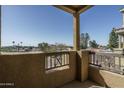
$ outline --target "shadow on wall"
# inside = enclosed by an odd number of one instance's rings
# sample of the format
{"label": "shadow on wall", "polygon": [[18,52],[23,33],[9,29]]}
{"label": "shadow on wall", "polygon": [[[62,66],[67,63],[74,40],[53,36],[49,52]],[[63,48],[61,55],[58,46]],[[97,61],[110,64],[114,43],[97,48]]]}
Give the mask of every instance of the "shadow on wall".
{"label": "shadow on wall", "polygon": [[97,83],[104,87],[110,88],[109,87],[101,74],[99,68],[94,66],[89,66],[89,74],[88,79]]}
{"label": "shadow on wall", "polygon": [[90,65],[89,68],[89,77],[88,78],[93,81],[105,87],[106,87],[110,88],[108,87],[115,88],[124,88],[124,75],[122,75],[108,71],[104,70],[100,70],[99,67],[93,66]]}

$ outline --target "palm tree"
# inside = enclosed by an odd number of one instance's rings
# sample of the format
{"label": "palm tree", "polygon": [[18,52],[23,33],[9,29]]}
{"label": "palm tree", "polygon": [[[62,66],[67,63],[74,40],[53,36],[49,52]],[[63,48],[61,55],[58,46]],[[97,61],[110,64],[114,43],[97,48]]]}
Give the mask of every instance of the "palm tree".
{"label": "palm tree", "polygon": [[22,45],[23,43],[24,42],[20,42],[20,48],[23,49]]}
{"label": "palm tree", "polygon": [[23,42],[20,42],[22,48],[22,46]]}
{"label": "palm tree", "polygon": [[13,45],[14,48],[15,41],[12,41]]}
{"label": "palm tree", "polygon": [[24,42],[19,42],[22,44]]}
{"label": "palm tree", "polygon": [[12,48],[12,52],[14,49],[15,41],[12,41],[13,47]]}
{"label": "palm tree", "polygon": [[17,46],[18,51],[19,53],[19,46],[20,48],[19,42]]}

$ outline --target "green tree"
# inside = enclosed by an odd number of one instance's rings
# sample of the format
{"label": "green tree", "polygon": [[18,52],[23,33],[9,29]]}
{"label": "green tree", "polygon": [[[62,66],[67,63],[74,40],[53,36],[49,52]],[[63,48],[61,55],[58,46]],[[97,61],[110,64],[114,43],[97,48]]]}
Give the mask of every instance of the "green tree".
{"label": "green tree", "polygon": [[88,33],[86,33],[85,36],[85,43],[86,47],[85,45],[86,49],[88,47],[88,43],[90,39],[90,37]]}
{"label": "green tree", "polygon": [[98,45],[94,39],[93,41],[89,41],[89,46],[92,48],[98,48]]}
{"label": "green tree", "polygon": [[82,50],[83,48],[84,50],[85,44],[84,45],[85,41],[84,38],[85,40],[84,33],[81,33],[80,42],[80,46]]}
{"label": "green tree", "polygon": [[44,43],[39,43],[38,46],[41,50],[41,51],[46,52],[55,52],[60,51],[67,50],[67,48],[66,44],[57,43],[53,44],[50,45],[50,44],[43,42]]}
{"label": "green tree", "polygon": [[88,43],[90,39],[90,37],[88,33],[81,33],[80,44],[81,49],[86,49],[88,47]]}
{"label": "green tree", "polygon": [[118,46],[118,36],[115,32],[115,28],[113,28],[112,31],[109,36],[109,48],[111,49],[119,47]]}
{"label": "green tree", "polygon": [[49,52],[56,52],[60,51],[67,50],[67,45],[66,44],[58,43],[53,44],[55,45],[50,45],[49,50]]}
{"label": "green tree", "polygon": [[66,44],[58,43],[55,44],[55,45],[58,51],[66,50],[67,48]]}
{"label": "green tree", "polygon": [[40,51],[47,52],[49,51],[49,47],[48,43],[42,42],[44,43],[40,43],[39,42],[38,47],[42,50]]}

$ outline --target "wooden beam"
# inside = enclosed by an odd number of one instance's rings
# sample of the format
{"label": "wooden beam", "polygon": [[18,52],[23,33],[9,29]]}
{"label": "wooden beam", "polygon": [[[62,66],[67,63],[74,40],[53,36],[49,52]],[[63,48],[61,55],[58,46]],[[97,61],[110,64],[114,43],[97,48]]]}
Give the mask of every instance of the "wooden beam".
{"label": "wooden beam", "polygon": [[72,14],[76,13],[76,12],[73,8],[66,5],[52,5],[55,7],[65,11]]}
{"label": "wooden beam", "polygon": [[77,12],[80,14],[84,12],[90,8],[94,6],[92,5],[87,5],[84,7],[83,5]]}
{"label": "wooden beam", "polygon": [[80,51],[80,14],[76,13],[77,14],[73,14],[73,23],[74,29],[74,33],[73,40],[74,38],[73,42],[74,46],[74,50],[78,51],[79,49]]}

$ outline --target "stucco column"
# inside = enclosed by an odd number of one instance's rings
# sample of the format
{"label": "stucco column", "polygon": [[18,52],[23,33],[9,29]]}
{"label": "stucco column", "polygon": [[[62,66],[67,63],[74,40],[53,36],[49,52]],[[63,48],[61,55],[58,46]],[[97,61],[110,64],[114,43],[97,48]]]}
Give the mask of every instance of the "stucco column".
{"label": "stucco column", "polygon": [[124,27],[124,10],[122,13],[122,27]]}
{"label": "stucco column", "polygon": [[120,34],[120,48],[122,48],[122,36]]}
{"label": "stucco column", "polygon": [[121,46],[122,42],[122,37],[123,36],[119,35],[119,48],[122,48],[122,44]]}
{"label": "stucco column", "polygon": [[76,14],[73,14],[73,23],[74,29],[73,42],[74,46],[73,44],[74,47],[74,50],[77,50],[75,51],[80,50],[80,15],[78,13],[74,13]]}
{"label": "stucco column", "polygon": [[88,72],[89,58],[89,51],[83,50],[85,51],[78,51],[77,54],[77,75],[76,75],[78,80],[80,80],[82,82],[86,80],[87,80],[88,76]]}
{"label": "stucco column", "polygon": [[123,49],[124,47],[124,35],[122,35],[122,37],[123,41],[122,39],[123,45]]}
{"label": "stucco column", "polygon": [[121,37],[122,36],[118,35],[119,39],[119,48],[121,48]]}
{"label": "stucco column", "polygon": [[123,7],[120,11],[122,14],[122,27],[124,27],[124,9]]}

